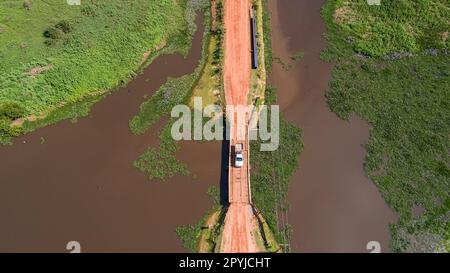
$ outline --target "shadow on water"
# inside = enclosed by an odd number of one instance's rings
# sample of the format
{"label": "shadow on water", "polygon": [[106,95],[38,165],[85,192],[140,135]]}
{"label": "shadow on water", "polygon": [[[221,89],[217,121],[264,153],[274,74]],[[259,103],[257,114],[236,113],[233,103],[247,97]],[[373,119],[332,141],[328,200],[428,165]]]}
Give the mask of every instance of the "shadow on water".
{"label": "shadow on water", "polygon": [[[223,139],[221,146],[221,164],[220,187],[220,199],[221,205],[225,206],[229,204],[229,195],[228,197],[229,191],[229,183],[228,179],[229,174],[228,169],[229,171],[229,162],[230,144],[229,137],[227,137],[227,132],[225,129],[223,135]],[[224,128],[228,128],[227,125],[227,120],[225,117],[223,123]]]}

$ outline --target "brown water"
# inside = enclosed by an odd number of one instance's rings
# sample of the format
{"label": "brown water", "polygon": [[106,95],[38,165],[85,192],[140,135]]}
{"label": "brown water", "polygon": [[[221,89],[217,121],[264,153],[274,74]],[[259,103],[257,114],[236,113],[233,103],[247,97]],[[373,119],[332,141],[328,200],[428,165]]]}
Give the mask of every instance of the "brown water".
{"label": "brown water", "polygon": [[290,208],[289,213],[289,222],[294,227],[291,246],[293,252],[367,252],[366,246],[369,241],[379,241],[383,251],[388,251],[390,238],[388,225],[397,218],[385,203],[376,187],[364,174],[363,163],[366,152],[362,146],[369,138],[369,126],[362,120],[355,117],[349,122],[341,120],[329,110],[324,95],[331,77],[332,64],[322,62],[319,58],[320,52],[327,46],[323,36],[325,27],[320,15],[320,10],[325,0],[277,0],[269,1],[272,15],[273,45],[274,55],[288,63],[290,56],[300,51],[305,53],[304,58],[287,72],[279,65],[274,65],[271,81],[278,89],[279,103],[287,119],[303,129],[305,149],[300,158],[300,167],[293,177],[289,193]]}
{"label": "brown water", "polygon": [[[79,241],[84,252],[100,251],[104,252],[123,251],[171,252],[184,250],[174,231],[177,226],[196,223],[211,206],[211,199],[205,194],[209,185],[218,185],[221,178],[221,154],[228,154],[219,143],[183,143],[177,158],[187,163],[193,175],[189,177],[175,177],[165,182],[150,181],[132,166],[133,161],[149,147],[158,145],[158,132],[165,122],[159,123],[154,129],[142,136],[133,136],[128,129],[128,120],[136,114],[145,94],[150,97],[169,77],[176,77],[192,72],[200,60],[202,27],[194,37],[193,47],[186,59],[179,55],[164,56],[157,59],[139,76],[125,87],[116,91],[94,106],[90,115],[74,124],[66,121],[36,131],[20,138],[10,147],[0,147],[0,251],[49,251],[66,252],[65,247],[68,241]],[[364,175],[362,164],[366,151],[360,146],[368,140],[368,126],[357,117],[348,122],[338,119],[327,107],[324,94],[331,76],[332,65],[319,61],[319,53],[326,45],[322,35],[325,30],[319,12],[324,0],[271,0],[272,19],[274,54],[285,60],[298,51],[304,52],[306,57],[289,71],[284,71],[279,64],[274,66],[272,81],[279,91],[279,101],[287,119],[303,129],[305,149],[301,156],[299,169],[293,178],[289,194],[290,204],[289,221],[293,226],[292,250],[301,252],[346,251],[365,252],[367,241],[381,241],[383,251],[387,250],[389,242],[388,224],[396,219],[385,204],[375,186]],[[41,137],[45,138],[45,143],[40,144]]]}
{"label": "brown water", "polygon": [[[133,161],[149,147],[158,145],[158,129],[141,136],[135,136],[129,132],[128,122],[137,112],[146,95],[151,96],[169,77],[176,77],[193,72],[201,56],[201,43],[203,30],[202,19],[196,21],[199,28],[194,38],[193,47],[186,59],[177,54],[159,57],[139,76],[125,87],[116,91],[94,106],[90,115],[74,124],[66,121],[41,129],[15,140],[13,146],[0,148],[0,251],[47,251],[66,252],[66,244],[70,241],[79,241],[83,252],[141,251],[156,252],[184,251],[175,232],[176,226],[196,223],[211,206],[212,201],[206,194],[209,185],[219,185],[220,175],[221,143],[183,143],[177,158],[187,163],[193,175],[189,177],[176,177],[165,182],[149,181],[144,174],[133,167]],[[45,138],[45,143],[40,144],[41,137]],[[155,127],[162,128],[163,123]]]}

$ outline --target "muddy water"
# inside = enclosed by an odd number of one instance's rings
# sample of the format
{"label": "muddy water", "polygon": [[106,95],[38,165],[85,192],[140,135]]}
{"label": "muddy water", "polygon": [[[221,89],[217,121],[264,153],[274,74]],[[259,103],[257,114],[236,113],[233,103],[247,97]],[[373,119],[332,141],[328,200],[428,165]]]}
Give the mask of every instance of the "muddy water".
{"label": "muddy water", "polygon": [[300,51],[304,53],[304,58],[287,72],[280,65],[274,64],[272,82],[278,89],[280,105],[287,119],[303,129],[305,149],[301,156],[299,169],[294,175],[289,192],[290,209],[289,222],[294,228],[291,244],[292,251],[309,252],[367,252],[366,246],[369,241],[380,241],[382,251],[388,251],[390,238],[388,226],[396,217],[385,203],[376,187],[365,175],[363,169],[363,162],[366,152],[362,146],[369,138],[369,126],[362,120],[355,117],[348,122],[338,119],[336,115],[329,110],[324,95],[331,77],[332,65],[321,61],[318,56],[326,44],[323,35],[325,27],[320,15],[320,10],[325,0],[278,0],[269,2],[272,15],[273,43],[274,55],[288,62],[291,56]]}
{"label": "muddy water", "polygon": [[[148,181],[147,177],[132,166],[133,161],[149,147],[158,145],[158,129],[141,136],[133,136],[128,129],[128,122],[137,112],[146,95],[151,96],[169,77],[176,77],[193,72],[200,58],[203,28],[201,17],[197,21],[199,28],[194,38],[193,47],[186,59],[177,54],[159,57],[139,76],[125,87],[117,90],[94,106],[89,117],[81,119],[75,124],[65,121],[17,139],[12,147],[0,147],[0,251],[47,251],[66,252],[66,244],[70,241],[79,241],[83,252],[99,251],[103,252],[126,251],[172,252],[184,250],[175,232],[176,226],[196,223],[211,206],[212,201],[206,194],[209,185],[219,185],[221,143],[207,143],[203,144],[183,143],[178,158],[188,164],[192,173],[191,177],[176,177],[165,182]],[[40,145],[41,136],[46,140]],[[162,128],[163,122],[155,127]],[[192,160],[194,153],[197,160]]]}

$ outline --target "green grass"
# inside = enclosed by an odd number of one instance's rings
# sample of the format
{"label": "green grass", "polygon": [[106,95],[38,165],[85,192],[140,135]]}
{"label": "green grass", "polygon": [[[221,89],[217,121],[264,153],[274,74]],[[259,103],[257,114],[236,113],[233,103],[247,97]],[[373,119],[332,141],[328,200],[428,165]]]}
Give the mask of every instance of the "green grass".
{"label": "green grass", "polygon": [[[392,250],[414,252],[449,251],[450,231],[449,213],[450,209],[450,162],[449,158],[450,142],[450,59],[447,51],[449,43],[441,43],[430,38],[429,43],[422,43],[424,34],[435,38],[435,33],[428,30],[431,23],[448,28],[448,24],[442,23],[439,18],[450,9],[449,2],[435,1],[382,1],[382,7],[365,7],[364,11],[353,17],[353,22],[336,21],[333,16],[334,10],[343,2],[331,0],[325,7],[323,14],[328,28],[327,35],[330,46],[323,56],[338,60],[327,97],[330,108],[343,119],[347,119],[354,113],[368,121],[371,126],[371,136],[366,148],[368,153],[365,163],[365,171],[378,187],[385,200],[399,214],[399,222],[391,226],[392,234]],[[361,49],[353,43],[344,42],[348,36],[357,37],[361,30],[352,26],[366,20],[375,23],[365,26],[373,29],[372,36],[377,38],[368,38],[364,46],[373,57],[365,57],[357,56]],[[386,30],[406,24],[411,25],[415,38],[412,46],[397,38],[397,34]],[[412,210],[416,205],[426,210],[422,215],[414,216]],[[402,50],[416,52],[408,55],[391,55]],[[388,42],[382,46],[377,42],[381,39]],[[413,6],[417,9],[412,9],[404,6]],[[389,57],[378,58],[381,54]],[[416,18],[414,23],[409,17]],[[434,50],[426,50],[431,46]]]}
{"label": "green grass", "polygon": [[[198,66],[192,74],[187,75],[177,78],[171,78],[157,90],[157,92],[148,100],[141,104],[139,113],[130,120],[129,126],[131,131],[135,134],[142,134],[144,133],[165,115],[169,114],[173,107],[180,104],[186,104],[188,103],[194,89],[197,85],[205,70],[205,65],[208,58],[208,48],[210,41],[209,24],[210,26],[210,16],[209,12],[205,12],[205,30],[202,48],[202,56]],[[201,5],[201,8],[205,9],[207,8]]]}
{"label": "green grass", "polygon": [[257,20],[257,39],[258,53],[259,65],[257,69],[252,69],[250,79],[250,91],[248,95],[248,102],[251,103],[255,101],[263,101],[266,89],[267,75],[265,61],[265,48],[264,17],[265,1],[261,0],[253,0],[253,6]]}
{"label": "green grass", "polygon": [[201,97],[204,105],[220,104],[222,95],[224,94],[223,87],[223,43],[224,32],[223,23],[223,0],[217,0],[215,7],[215,11],[216,17],[212,23],[211,21],[211,29],[209,37],[210,39],[207,52],[206,53],[206,61],[203,73],[193,91],[189,104],[192,109],[193,106],[193,101],[194,97]]}
{"label": "green grass", "polygon": [[61,120],[66,119],[71,119],[72,122],[76,122],[79,118],[88,116],[91,109],[94,104],[104,98],[107,95],[98,95],[89,97],[81,101],[65,105],[56,109],[48,114],[44,117],[33,121],[25,121],[22,127],[23,133],[28,133],[33,131],[39,128],[47,126],[55,123]]}
{"label": "green grass", "polygon": [[195,73],[183,76],[179,78],[171,78],[162,86],[158,90],[151,98],[143,103],[140,107],[140,111],[136,116],[132,118],[129,124],[131,131],[135,134],[143,134],[153,125],[157,122],[165,115],[169,114],[174,106],[184,103],[189,96],[195,83],[198,78],[199,72],[195,72]]}
{"label": "green grass", "polygon": [[177,227],[175,232],[176,232],[182,243],[183,247],[192,253],[194,253],[198,252],[198,247],[201,230],[201,229],[205,222],[209,214],[205,214],[204,218],[203,218],[197,223],[193,225],[186,225]]}
{"label": "green grass", "polygon": [[334,29],[335,33],[327,33],[333,36],[335,41],[347,44],[341,47],[338,43],[334,43],[328,48],[336,55],[340,55],[345,47],[344,53],[349,49],[368,56],[378,57],[395,52],[418,52],[430,48],[450,48],[450,40],[445,38],[450,28],[450,8],[447,0],[382,0],[380,6],[369,6],[366,0],[333,0],[328,2],[325,10],[326,20],[336,22]]}
{"label": "green grass", "polygon": [[278,242],[283,243],[288,243],[289,231],[284,229],[289,227],[279,224],[279,212],[287,210],[288,206],[286,202],[286,198],[291,177],[299,165],[298,159],[300,154],[303,149],[302,134],[301,130],[280,117],[280,142],[279,147],[276,151],[270,152],[260,151],[261,141],[252,141],[250,147],[251,151],[250,156],[251,170],[251,178],[252,198],[255,205],[262,213],[271,230],[275,232]]}
{"label": "green grass", "polygon": [[209,213],[207,213],[202,219],[195,224],[193,225],[186,225],[177,227],[175,231],[180,239],[182,244],[184,248],[188,250],[189,252],[194,253],[198,252],[198,247],[200,236],[201,230],[202,232],[202,227],[204,224],[209,215]]}
{"label": "green grass", "polygon": [[216,38],[212,35],[211,40],[208,46],[208,55],[206,65],[202,75],[194,89],[189,103],[189,107],[193,108],[193,97],[201,97],[202,99],[203,105],[210,105],[219,103],[220,99],[218,95],[222,94],[222,88],[220,85],[220,79],[221,75],[218,72],[216,65],[212,64],[212,55],[216,48]]}
{"label": "green grass", "polygon": [[160,143],[158,147],[154,148],[152,147],[148,149],[134,162],[134,166],[148,175],[149,179],[158,180],[164,180],[175,175],[188,175],[189,171],[186,164],[182,163],[176,158],[175,154],[179,149],[179,143],[173,140],[171,136],[171,127],[172,123],[169,122],[164,128],[160,136]]}
{"label": "green grass", "polygon": [[[251,154],[250,163],[252,168],[251,175],[252,198],[255,205],[262,214],[267,224],[275,236],[278,243],[289,243],[290,231],[290,226],[282,223],[282,214],[287,213],[288,205],[286,199],[289,184],[292,176],[298,166],[298,159],[303,148],[302,130],[289,123],[280,115],[280,141],[278,150],[271,152],[263,152],[259,150],[261,143],[260,141],[254,141],[250,143]],[[270,15],[268,11],[267,1],[264,1],[262,13],[263,17],[264,47],[265,69],[267,74],[271,72],[273,62],[280,59],[273,56],[272,49]],[[275,87],[266,84],[266,88],[264,96],[266,105],[271,105],[276,104],[277,98],[277,92]]]}
{"label": "green grass", "polygon": [[[129,125],[131,131],[135,134],[143,134],[148,130],[164,116],[170,113],[173,107],[179,104],[187,103],[192,93],[192,91],[197,84],[199,79],[203,75],[205,65],[207,58],[208,46],[210,41],[209,36],[210,13],[208,7],[208,2],[204,1],[199,1],[195,10],[202,9],[205,14],[205,29],[202,46],[202,56],[198,66],[192,74],[186,75],[179,78],[171,78],[157,90],[154,95],[140,106],[140,112],[130,120]],[[150,179],[157,180],[164,180],[175,175],[189,175],[188,167],[183,163],[176,159],[176,153],[179,149],[179,143],[174,140],[171,135],[171,128],[173,120],[169,120],[168,124],[165,126],[160,135],[160,143],[158,147],[151,147],[134,162],[134,166],[143,172],[147,174]]]}
{"label": "green grass", "polygon": [[[168,47],[185,53],[190,45],[190,37],[193,31],[192,13],[192,2],[187,0],[174,1],[170,0],[152,1],[141,0],[129,1],[112,0],[108,1],[82,1],[82,6],[68,6],[65,0],[53,0],[41,1],[35,0],[30,9],[25,9],[23,5],[24,1],[1,1],[0,9],[0,104],[13,103],[20,105],[24,109],[23,116],[47,114],[64,105],[80,101],[93,94],[111,89],[130,79],[141,64],[144,53],[149,51],[153,53],[162,46]],[[30,75],[31,69],[42,70],[35,75]],[[49,38],[43,35],[48,29],[52,30]]]}
{"label": "green grass", "polygon": [[264,44],[264,51],[265,67],[266,73],[270,73],[272,68],[273,56],[272,45],[271,40],[272,42],[271,30],[270,19],[270,15],[268,7],[268,0],[264,0],[262,4],[263,10],[262,8],[263,14],[263,22]]}

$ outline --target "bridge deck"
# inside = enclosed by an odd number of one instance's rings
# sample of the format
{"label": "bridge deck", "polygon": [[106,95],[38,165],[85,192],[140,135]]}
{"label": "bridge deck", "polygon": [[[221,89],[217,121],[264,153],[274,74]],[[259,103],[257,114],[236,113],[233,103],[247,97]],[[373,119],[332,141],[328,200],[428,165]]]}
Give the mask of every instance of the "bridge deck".
{"label": "bridge deck", "polygon": [[[252,211],[249,170],[249,154],[248,131],[247,127],[248,121],[248,116],[244,115],[245,119],[238,119],[236,114],[228,115],[228,120],[232,123],[230,135],[229,178],[229,201],[230,205],[227,212],[221,244],[221,252],[257,252],[257,247],[252,232],[255,225],[255,217]],[[248,104],[247,100],[250,87],[251,54],[250,13],[251,4],[250,0],[224,0],[224,23],[226,28],[224,43],[225,48],[224,69],[224,86],[227,105],[244,106]],[[243,144],[244,167],[240,168],[234,167],[234,146],[239,143]]]}

